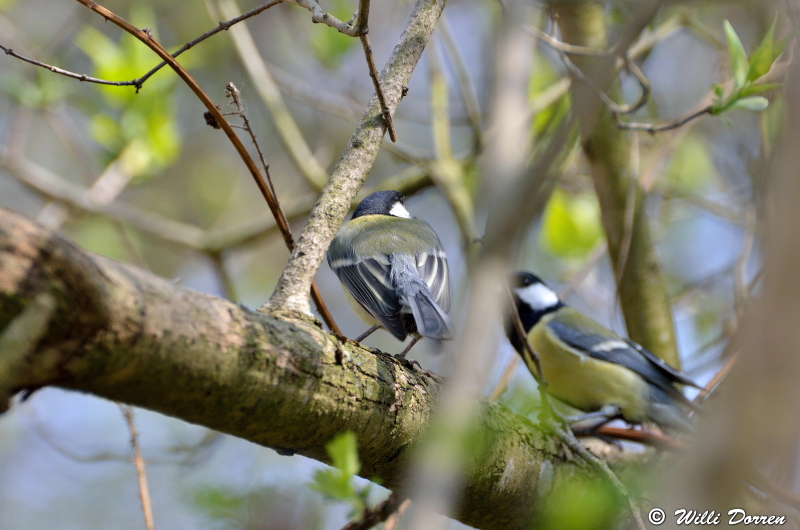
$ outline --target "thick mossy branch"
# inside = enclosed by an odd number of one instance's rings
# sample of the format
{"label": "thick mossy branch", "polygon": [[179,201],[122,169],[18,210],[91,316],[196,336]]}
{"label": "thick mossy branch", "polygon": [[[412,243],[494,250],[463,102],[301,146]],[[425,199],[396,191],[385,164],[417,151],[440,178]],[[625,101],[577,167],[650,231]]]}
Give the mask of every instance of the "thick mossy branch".
{"label": "thick mossy branch", "polygon": [[[574,82],[572,88],[576,111],[580,118],[584,152],[587,158],[601,208],[602,220],[609,246],[610,256],[617,276],[621,281],[618,288],[629,336],[675,366],[680,366],[673,320],[668,294],[652,239],[644,205],[643,194],[636,180],[631,133],[617,127],[609,110],[603,106],[585,104],[597,100],[595,89],[584,82]],[[558,18],[564,41],[574,45],[603,49],[608,46],[605,4],[598,2],[587,2],[569,6],[558,6]],[[609,72],[615,72],[613,65],[614,58],[576,57],[574,62],[601,88],[608,88],[610,81]]]}
{"label": "thick mossy branch", "polygon": [[[3,363],[10,351],[0,351],[0,387],[10,393],[52,384],[147,408],[290,453],[327,461],[325,446],[336,434],[352,429],[358,437],[363,476],[406,494],[405,473],[414,449],[424,436],[439,393],[440,381],[430,374],[414,372],[390,355],[363,348],[352,342],[342,343],[321,329],[318,323],[298,313],[263,314],[208,295],[182,288],[139,269],[88,253],[16,214],[0,209],[0,344],[11,329],[17,335],[30,314],[26,309],[46,301],[50,317],[35,325],[35,347],[15,348],[13,362]],[[528,528],[548,503],[549,493],[576,476],[592,475],[582,464],[574,461],[570,452],[526,420],[498,404],[483,403],[460,502],[454,516],[465,523],[481,529]]]}
{"label": "thick mossy branch", "polygon": [[[328,247],[348,212],[351,204],[370,172],[387,129],[377,96],[373,96],[357,128],[336,165],[312,212],[273,294],[265,309],[288,309],[309,313],[309,291],[312,280],[323,260]],[[445,6],[446,0],[418,0],[411,14],[409,21],[380,76],[380,80],[389,110],[393,113],[403,96],[403,87],[409,83],[412,74],[435,28]]]}

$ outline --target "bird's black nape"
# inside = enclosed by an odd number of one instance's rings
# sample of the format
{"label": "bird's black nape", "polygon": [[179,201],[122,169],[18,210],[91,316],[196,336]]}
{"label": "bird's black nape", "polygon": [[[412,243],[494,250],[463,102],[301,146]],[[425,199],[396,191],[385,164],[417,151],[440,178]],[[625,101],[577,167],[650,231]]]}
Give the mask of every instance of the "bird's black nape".
{"label": "bird's black nape", "polygon": [[512,291],[519,288],[528,287],[537,283],[544,284],[544,282],[538,276],[526,271],[518,271],[520,272],[515,272],[509,275],[508,280],[508,286]]}
{"label": "bird's black nape", "polygon": [[353,219],[366,215],[378,214],[379,215],[392,215],[391,211],[398,203],[402,205],[404,201],[404,197],[400,192],[391,190],[375,192],[366,197],[358,206],[354,212],[352,218]]}

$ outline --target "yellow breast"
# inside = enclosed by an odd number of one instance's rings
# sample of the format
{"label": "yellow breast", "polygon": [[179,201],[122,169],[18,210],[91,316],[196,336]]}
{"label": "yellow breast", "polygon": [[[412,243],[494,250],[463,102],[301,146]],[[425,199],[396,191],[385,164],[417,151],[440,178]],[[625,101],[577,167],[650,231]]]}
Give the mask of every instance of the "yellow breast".
{"label": "yellow breast", "polygon": [[[530,332],[529,341],[540,357],[549,392],[556,398],[573,407],[587,412],[596,411],[607,405],[615,405],[621,408],[624,418],[631,422],[643,422],[646,418],[646,412],[649,399],[649,389],[646,382],[631,370],[609,362],[593,359],[574,350],[559,340],[545,323],[553,316],[548,314]],[[526,362],[530,370],[535,372],[535,368],[530,362]]]}

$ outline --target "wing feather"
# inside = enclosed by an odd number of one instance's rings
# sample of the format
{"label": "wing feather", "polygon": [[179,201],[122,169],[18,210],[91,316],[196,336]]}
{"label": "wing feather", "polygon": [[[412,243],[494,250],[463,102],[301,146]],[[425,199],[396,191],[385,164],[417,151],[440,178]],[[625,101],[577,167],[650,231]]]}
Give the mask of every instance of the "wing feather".
{"label": "wing feather", "polygon": [[694,406],[675,385],[675,383],[685,384],[688,378],[671,368],[666,368],[666,363],[654,361],[650,356],[656,357],[651,352],[649,356],[644,354],[644,348],[634,348],[629,341],[618,336],[598,333],[593,329],[596,325],[580,329],[552,319],[547,324],[559,340],[574,349],[595,359],[620,365],[633,371],[649,383],[662,390],[676,401],[690,407]]}

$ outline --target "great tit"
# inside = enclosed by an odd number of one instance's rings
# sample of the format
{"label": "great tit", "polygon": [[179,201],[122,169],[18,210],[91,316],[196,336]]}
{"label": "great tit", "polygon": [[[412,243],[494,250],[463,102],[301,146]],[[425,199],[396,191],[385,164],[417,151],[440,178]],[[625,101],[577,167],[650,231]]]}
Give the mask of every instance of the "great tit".
{"label": "great tit", "polygon": [[349,303],[358,316],[372,327],[356,340],[360,341],[381,326],[402,342],[409,334],[414,338],[401,356],[405,355],[423,336],[439,340],[450,340],[453,334],[453,325],[447,314],[450,308],[449,268],[440,239],[428,223],[411,217],[404,205],[404,196],[396,191],[379,191],[369,195],[357,207],[350,221],[343,224],[330,246],[327,256],[328,264],[341,281]]}
{"label": "great tit", "polygon": [[[668,429],[691,430],[688,411],[696,408],[683,394],[676,384],[698,387],[693,381],[638,344],[621,336],[562,302],[554,291],[535,275],[527,272],[517,272],[509,277],[508,284],[529,343],[540,358],[548,391],[552,396],[576,409],[604,417],[606,421],[619,417],[632,424],[653,423]],[[532,373],[536,374],[536,366],[522,343],[509,313],[506,324],[506,333]]]}

